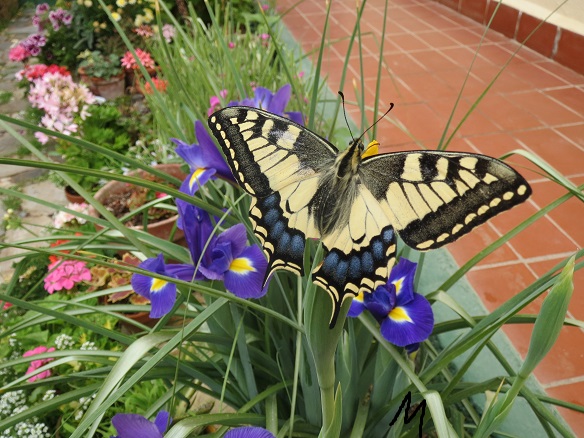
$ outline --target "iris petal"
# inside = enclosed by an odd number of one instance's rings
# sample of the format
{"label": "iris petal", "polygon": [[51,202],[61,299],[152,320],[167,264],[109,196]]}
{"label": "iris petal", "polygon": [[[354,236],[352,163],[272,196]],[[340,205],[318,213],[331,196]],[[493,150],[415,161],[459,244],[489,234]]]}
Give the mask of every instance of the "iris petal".
{"label": "iris petal", "polygon": [[414,281],[417,264],[404,258],[400,258],[399,262],[391,271],[389,279],[389,283],[394,284],[396,288],[397,300],[397,305],[403,305],[413,299],[414,291]]}
{"label": "iris petal", "polygon": [[401,347],[421,342],[428,338],[432,331],[434,323],[433,313],[429,302],[422,295],[415,293],[413,299],[405,305],[396,307],[381,323],[381,332],[385,339],[394,344]]}
{"label": "iris petal", "polygon": [[234,259],[229,270],[225,273],[224,282],[226,289],[241,298],[259,298],[266,294],[267,288],[262,288],[267,266],[267,262],[263,253],[256,244],[245,249],[238,258]]}
{"label": "iris petal", "polygon": [[154,421],[154,423],[162,435],[166,431],[168,427],[171,423],[171,420],[169,412],[165,411],[160,411],[157,415]]}
{"label": "iris petal", "polygon": [[134,438],[138,437],[143,438],[163,438],[163,433],[161,433],[156,425],[140,415],[136,414],[116,414],[112,419],[112,423],[116,429],[119,438]]}
{"label": "iris petal", "polygon": [[199,188],[206,184],[209,180],[214,178],[216,171],[214,168],[205,168],[201,167],[191,172],[181,185],[180,190],[181,191],[192,196],[199,190]]}
{"label": "iris petal", "polygon": [[232,429],[225,434],[223,438],[274,438],[273,434],[265,429],[258,427],[254,427],[251,426],[247,427],[241,427]]}
{"label": "iris petal", "polygon": [[290,99],[291,95],[291,84],[286,84],[279,89],[273,96],[266,110],[279,115],[283,115],[284,110]]}
{"label": "iris petal", "polygon": [[358,296],[353,297],[349,311],[347,315],[349,317],[356,317],[360,315],[363,311],[365,309],[364,300],[364,293],[362,292],[357,295]]}

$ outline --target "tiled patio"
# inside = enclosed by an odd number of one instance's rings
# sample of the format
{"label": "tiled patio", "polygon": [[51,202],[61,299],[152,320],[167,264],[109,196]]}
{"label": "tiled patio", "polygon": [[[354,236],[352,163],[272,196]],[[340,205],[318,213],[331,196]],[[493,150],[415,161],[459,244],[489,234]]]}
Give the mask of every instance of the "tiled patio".
{"label": "tiled patio", "polygon": [[[577,185],[584,184],[584,77],[526,47],[521,49],[477,108],[466,121],[449,146],[448,150],[478,152],[497,157],[516,149],[522,149],[537,154]],[[396,105],[388,117],[400,123],[426,148],[436,148],[481,38],[484,26],[432,0],[389,0],[383,56],[387,68],[382,75],[380,109],[386,109],[391,101]],[[572,198],[529,227],[484,260],[467,275],[487,309],[492,310],[584,245],[584,204]],[[534,193],[528,202],[496,218],[448,247],[457,262],[462,265],[487,245],[531,215],[566,193],[564,189],[544,178],[528,160],[516,155],[507,160],[529,180]],[[550,396],[584,405],[584,333],[578,328],[564,328],[557,344],[536,370],[536,376]],[[365,105],[373,106],[385,1],[368,1],[361,23],[364,58],[364,78],[360,72],[357,46],[353,50],[344,92],[348,101],[356,101],[352,81],[365,81]],[[517,49],[518,43],[497,32],[489,31],[480,49],[453,120],[453,127]],[[355,0],[335,0],[332,5],[329,39],[335,42],[325,52],[323,70],[332,91],[338,90],[349,37],[356,22]],[[280,12],[296,5],[284,18],[284,22],[306,53],[319,47],[325,16],[325,1],[278,1]],[[377,137],[386,152],[421,148],[413,140],[385,119],[380,123]],[[584,320],[584,272],[578,271],[575,280],[575,290],[569,310],[571,317]],[[531,325],[514,325],[504,329],[519,352],[525,356],[531,334]],[[578,436],[584,436],[584,415],[559,409]],[[361,120],[356,109],[348,109],[355,120]],[[539,310],[539,303],[526,310],[533,314]]]}

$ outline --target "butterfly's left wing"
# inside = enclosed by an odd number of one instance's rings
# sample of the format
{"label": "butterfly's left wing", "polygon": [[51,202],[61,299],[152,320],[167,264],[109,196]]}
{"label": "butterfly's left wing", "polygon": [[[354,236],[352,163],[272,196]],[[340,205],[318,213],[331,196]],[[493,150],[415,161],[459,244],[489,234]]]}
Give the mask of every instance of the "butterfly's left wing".
{"label": "butterfly's left wing", "polygon": [[331,144],[305,128],[287,119],[256,108],[235,106],[221,109],[209,118],[209,126],[222,148],[234,176],[242,188],[252,195],[252,203],[250,209],[250,219],[254,228],[254,232],[261,242],[268,261],[267,278],[275,269],[285,269],[303,276],[303,257],[306,238],[321,238],[309,205],[319,187],[319,177],[323,169],[333,165],[337,152]]}
{"label": "butterfly's left wing", "polygon": [[526,200],[531,195],[531,189],[523,177],[502,161],[482,155],[457,152],[413,151],[378,155],[364,160],[360,168],[361,180],[377,200],[400,236],[408,246],[422,251],[438,248],[457,239],[494,216]]}

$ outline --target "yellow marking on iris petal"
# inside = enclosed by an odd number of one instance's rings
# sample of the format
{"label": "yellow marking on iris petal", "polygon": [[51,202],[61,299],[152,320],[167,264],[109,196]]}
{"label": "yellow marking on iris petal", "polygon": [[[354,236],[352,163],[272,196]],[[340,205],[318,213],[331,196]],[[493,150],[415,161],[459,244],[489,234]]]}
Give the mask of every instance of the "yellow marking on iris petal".
{"label": "yellow marking on iris petal", "polygon": [[394,285],[396,289],[396,294],[399,294],[401,291],[403,284],[404,279],[403,277],[393,281],[392,284],[394,284]]}
{"label": "yellow marking on iris petal", "polygon": [[412,323],[413,322],[405,310],[401,307],[396,307],[390,311],[388,315],[391,319],[397,322],[408,322]]}
{"label": "yellow marking on iris petal", "polygon": [[202,173],[203,173],[208,169],[204,168],[200,168],[196,170],[195,170],[189,181],[189,187],[192,189],[193,186],[196,181],[198,181],[199,178]]}
{"label": "yellow marking on iris petal", "polygon": [[153,281],[152,282],[150,290],[152,292],[157,292],[164,288],[168,283],[167,281],[161,279],[155,278],[151,280]]}
{"label": "yellow marking on iris petal", "polygon": [[362,160],[368,157],[373,156],[378,154],[379,146],[379,142],[375,140],[374,140],[370,142],[361,156]]}
{"label": "yellow marking on iris petal", "polygon": [[527,189],[528,188],[524,185],[522,185],[517,189],[517,193],[520,195],[524,195],[526,193]]}
{"label": "yellow marking on iris petal", "polygon": [[255,272],[256,270],[251,263],[250,259],[243,257],[235,258],[231,263],[229,269],[231,271],[240,274],[244,274],[250,272]]}

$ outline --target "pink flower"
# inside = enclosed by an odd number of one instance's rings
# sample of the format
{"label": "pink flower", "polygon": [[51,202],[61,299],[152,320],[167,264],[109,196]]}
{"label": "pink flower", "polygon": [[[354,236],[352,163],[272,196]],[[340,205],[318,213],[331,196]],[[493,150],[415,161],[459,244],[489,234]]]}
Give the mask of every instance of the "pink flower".
{"label": "pink flower", "polygon": [[234,49],[235,47],[235,43],[231,42],[230,43],[229,41],[228,46],[230,49]]}
{"label": "pink flower", "polygon": [[[212,96],[210,99],[210,107],[208,110],[208,116],[209,116],[221,108],[221,102],[218,96]],[[220,94],[221,98],[225,99],[227,97],[228,91],[224,89],[222,90],[221,90],[219,94]]]}
{"label": "pink flower", "polygon": [[[147,69],[151,69],[155,67],[155,63],[153,59],[149,53],[138,48],[135,51],[138,58],[141,64]],[[122,58],[121,63],[123,67],[129,70],[137,70],[140,68],[134,57],[130,51],[127,51]]]}
{"label": "pink flower", "polygon": [[168,43],[172,42],[172,41],[176,34],[176,30],[174,26],[170,24],[164,24],[162,30],[162,34],[166,41]]}
{"label": "pink flower", "polygon": [[4,302],[4,304],[2,310],[6,310],[12,307],[13,305],[13,304],[8,302]]}
{"label": "pink flower", "polygon": [[[28,357],[45,353],[49,353],[55,351],[55,347],[48,348],[44,346],[40,346],[35,348],[24,353],[22,357]],[[30,365],[25,374],[30,374],[39,368],[53,360],[53,358],[49,358],[45,359],[40,359],[32,360]],[[29,378],[28,381],[32,382],[46,378],[51,376],[51,370],[46,370]]]}
{"label": "pink flower", "polygon": [[28,59],[31,55],[31,54],[25,47],[20,44],[10,49],[9,54],[9,60],[13,62],[22,62]]}
{"label": "pink flower", "polygon": [[264,11],[268,11],[270,9],[270,5],[268,4],[262,4],[262,10]]}
{"label": "pink flower", "polygon": [[49,272],[45,278],[44,282],[45,282],[44,286],[49,294],[63,289],[68,290],[72,289],[76,283],[83,281],[91,281],[91,271],[86,267],[86,263],[82,261],[70,260],[58,260],[48,265]]}
{"label": "pink flower", "polygon": [[269,34],[265,33],[261,33],[263,34],[260,34],[260,38],[265,41],[266,39],[267,41],[270,37]]}

